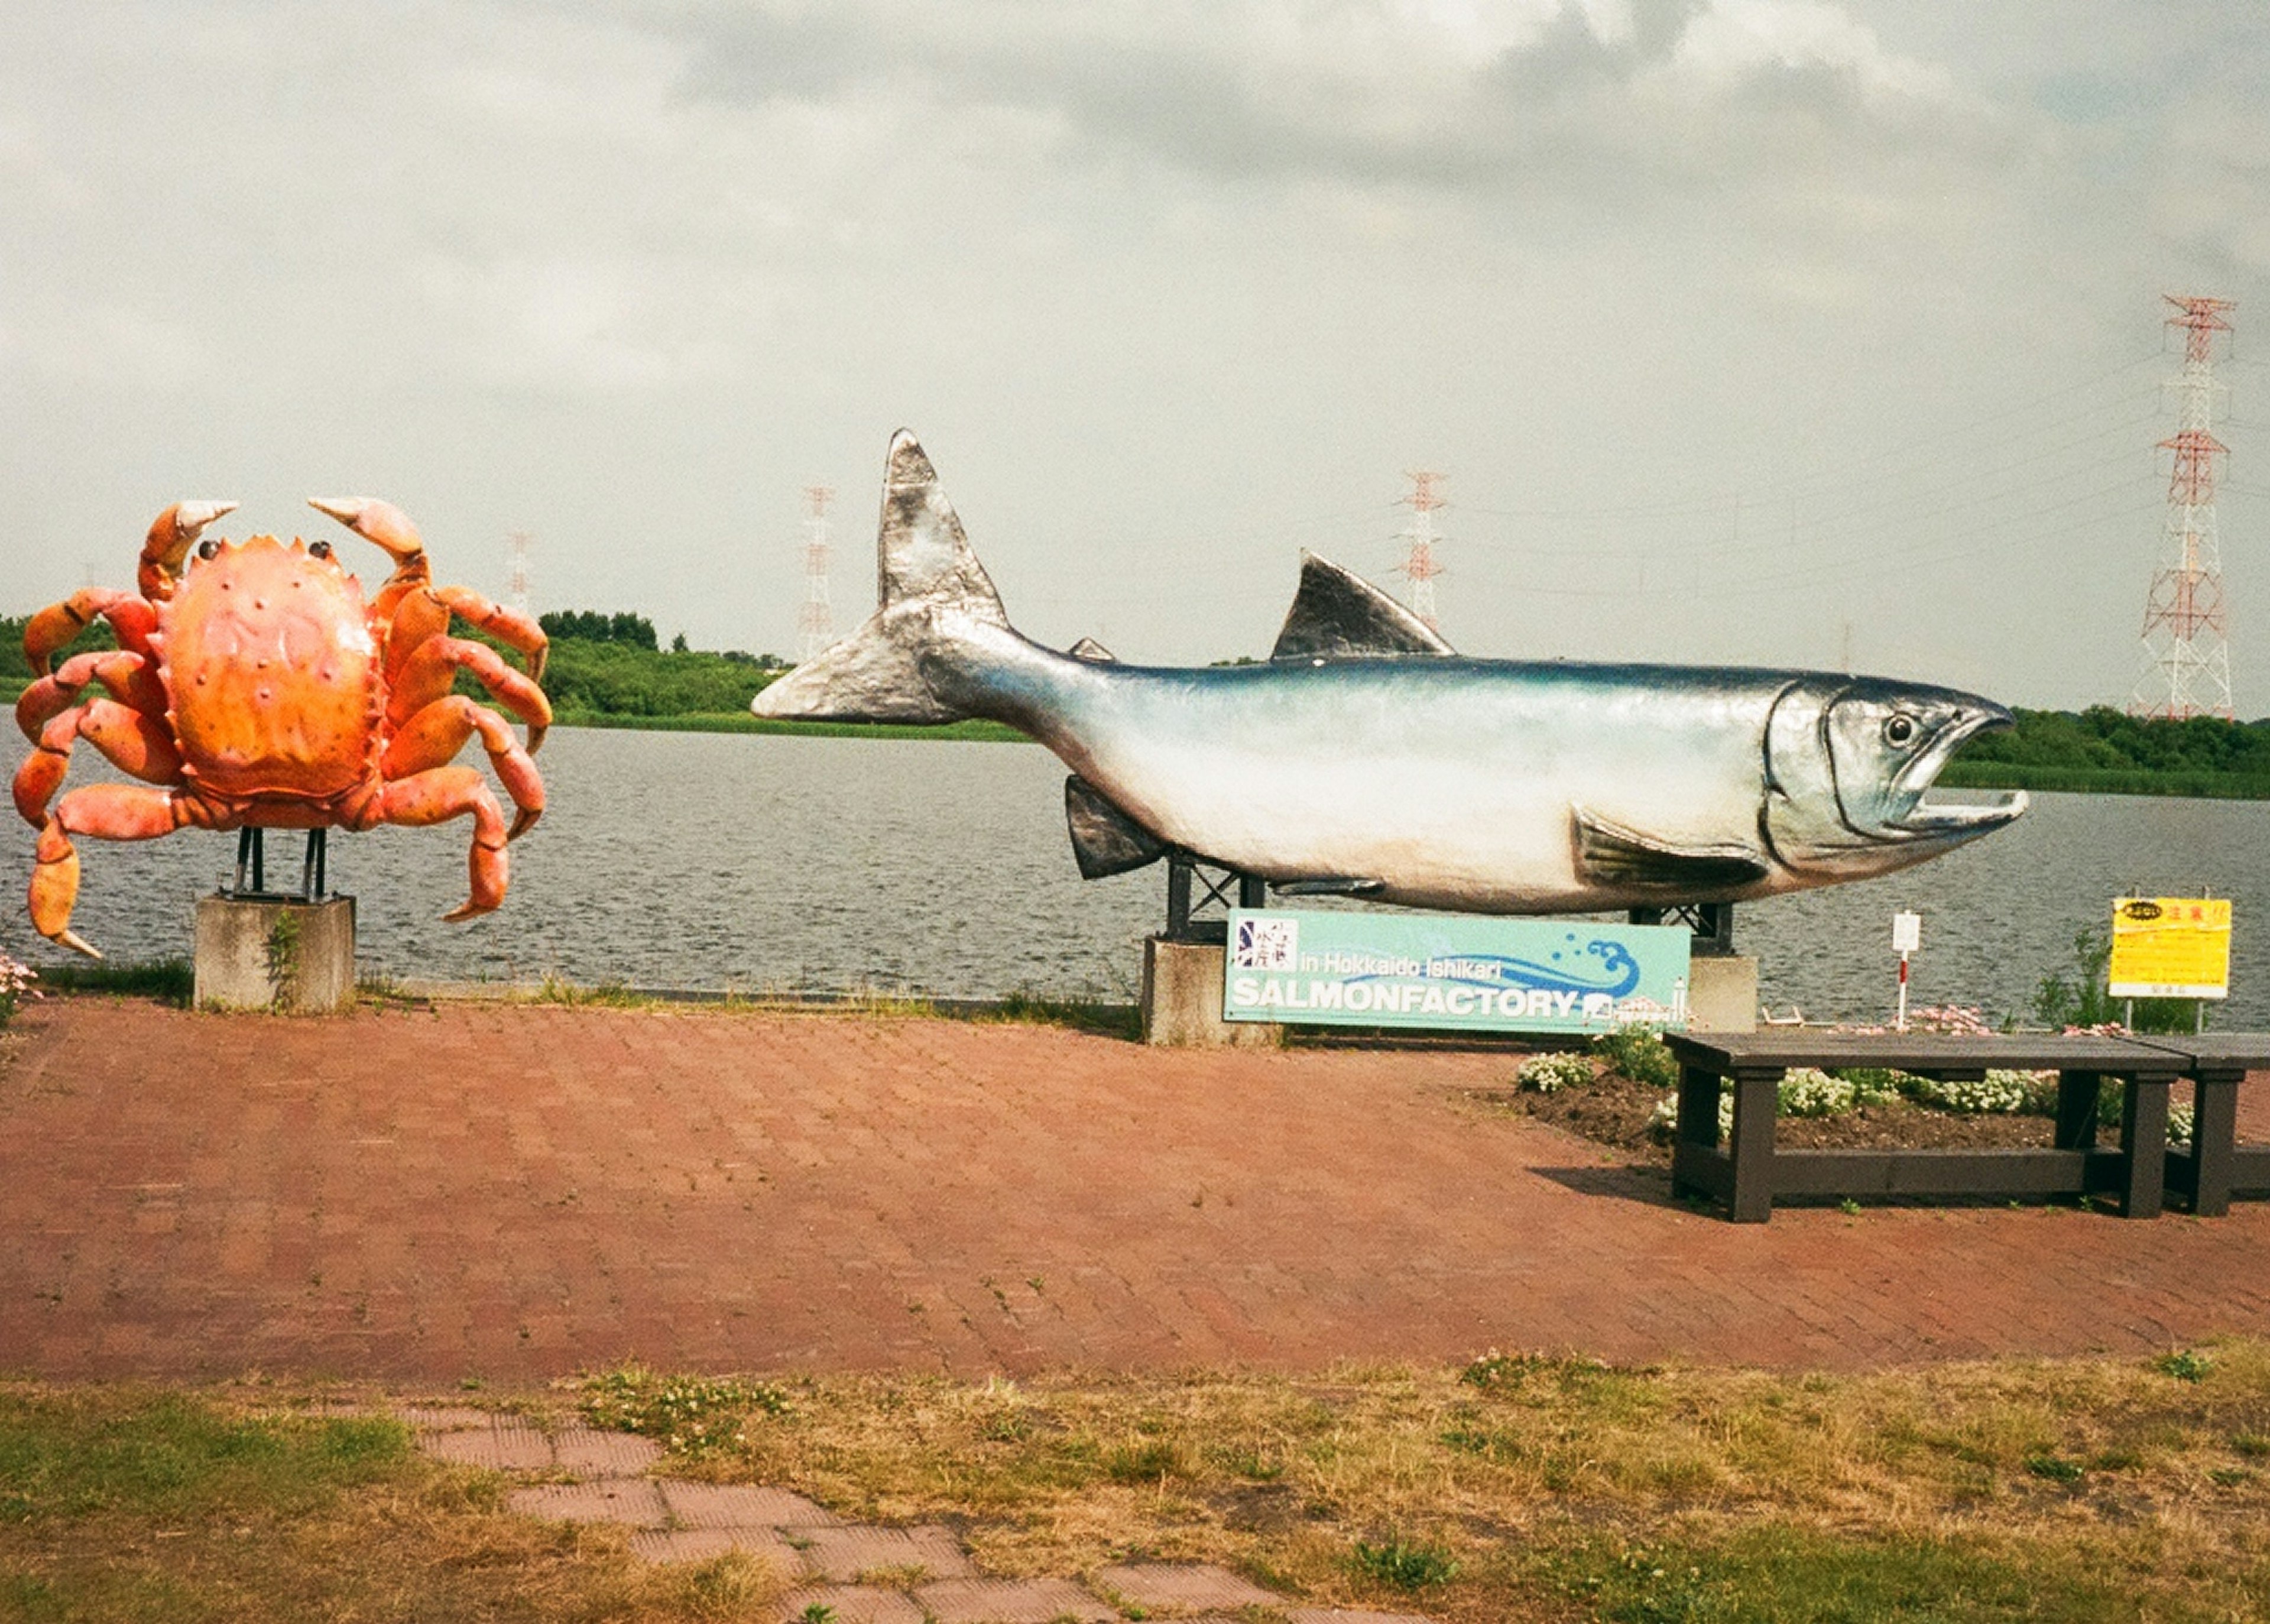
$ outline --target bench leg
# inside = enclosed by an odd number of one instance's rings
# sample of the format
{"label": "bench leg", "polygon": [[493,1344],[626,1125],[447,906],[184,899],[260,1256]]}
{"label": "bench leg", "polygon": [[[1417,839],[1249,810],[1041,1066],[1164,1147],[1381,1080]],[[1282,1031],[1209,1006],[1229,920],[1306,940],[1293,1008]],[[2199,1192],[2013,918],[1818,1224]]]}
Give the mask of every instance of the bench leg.
{"label": "bench leg", "polygon": [[2059,1074],[2053,1145],[2057,1149],[2088,1151],[2096,1146],[2098,1130],[2099,1074],[2092,1072],[2064,1072]]}
{"label": "bench leg", "polygon": [[1682,1065],[1679,1086],[1673,1189],[1674,1197],[1710,1193],[1702,1187],[1677,1178],[1678,1150],[1715,1151],[1719,1142],[1717,1102],[1720,1095],[1720,1079],[1715,1072]]}
{"label": "bench leg", "polygon": [[2195,1083],[2192,1161],[2193,1174],[2192,1212],[2200,1216],[2222,1216],[2228,1213],[2233,1175],[2239,1076],[2200,1078]]}
{"label": "bench leg", "polygon": [[1730,1215],[1733,1221],[1763,1223],[1769,1220],[1771,1208],[1775,1124],[1777,1112],[1780,1074],[1777,1072],[1739,1074],[1733,1079],[1734,1103],[1731,1155],[1733,1189]]}
{"label": "bench leg", "polygon": [[2155,1218],[2162,1212],[2170,1081],[2166,1079],[2129,1079],[2125,1083],[2121,1146],[2125,1166],[2118,1205],[2123,1217]]}

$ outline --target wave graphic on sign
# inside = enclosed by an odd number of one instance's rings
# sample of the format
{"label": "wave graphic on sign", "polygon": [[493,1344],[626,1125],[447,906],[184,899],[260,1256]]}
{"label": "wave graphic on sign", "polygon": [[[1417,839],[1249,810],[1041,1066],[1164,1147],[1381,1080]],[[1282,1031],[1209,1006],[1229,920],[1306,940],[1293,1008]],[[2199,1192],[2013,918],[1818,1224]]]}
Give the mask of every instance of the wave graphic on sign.
{"label": "wave graphic on sign", "polygon": [[[1591,977],[1566,967],[1547,965],[1513,956],[1481,953],[1444,954],[1437,961],[1458,967],[1473,966],[1476,973],[1429,975],[1427,980],[1453,984],[1584,994],[1599,993],[1620,998],[1636,990],[1642,981],[1640,966],[1623,943],[1597,938],[1584,947],[1582,953],[1600,961],[1596,977]],[[1348,977],[1350,983],[1408,979],[1386,974]]]}

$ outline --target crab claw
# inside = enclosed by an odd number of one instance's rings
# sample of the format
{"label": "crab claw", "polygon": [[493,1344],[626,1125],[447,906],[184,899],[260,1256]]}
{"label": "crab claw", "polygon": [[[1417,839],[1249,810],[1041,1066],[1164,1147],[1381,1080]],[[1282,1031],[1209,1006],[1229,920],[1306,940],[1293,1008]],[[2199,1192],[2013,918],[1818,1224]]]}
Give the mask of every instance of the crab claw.
{"label": "crab claw", "polygon": [[177,502],[159,514],[148,530],[137,572],[137,583],[145,597],[159,602],[170,597],[188,553],[204,528],[238,508],[238,502],[197,500]]}
{"label": "crab claw", "polygon": [[382,500],[372,498],[309,498],[308,505],[337,520],[385,550],[399,567],[423,554],[422,540],[413,523],[400,509]]}

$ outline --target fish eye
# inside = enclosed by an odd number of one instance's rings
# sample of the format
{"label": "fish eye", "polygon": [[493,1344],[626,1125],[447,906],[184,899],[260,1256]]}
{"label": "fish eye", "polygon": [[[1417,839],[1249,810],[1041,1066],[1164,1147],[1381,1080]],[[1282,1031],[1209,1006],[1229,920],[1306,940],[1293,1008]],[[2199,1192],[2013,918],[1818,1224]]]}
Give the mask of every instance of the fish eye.
{"label": "fish eye", "polygon": [[215,539],[209,538],[201,542],[197,547],[197,555],[200,559],[209,560],[216,557],[219,551],[219,543]]}
{"label": "fish eye", "polygon": [[333,549],[328,541],[319,539],[310,544],[308,550],[309,556],[317,559],[328,559],[331,556]]}
{"label": "fish eye", "polygon": [[1910,743],[1916,735],[1917,726],[1914,719],[1904,714],[1895,714],[1883,723],[1883,738],[1893,746],[1903,746]]}

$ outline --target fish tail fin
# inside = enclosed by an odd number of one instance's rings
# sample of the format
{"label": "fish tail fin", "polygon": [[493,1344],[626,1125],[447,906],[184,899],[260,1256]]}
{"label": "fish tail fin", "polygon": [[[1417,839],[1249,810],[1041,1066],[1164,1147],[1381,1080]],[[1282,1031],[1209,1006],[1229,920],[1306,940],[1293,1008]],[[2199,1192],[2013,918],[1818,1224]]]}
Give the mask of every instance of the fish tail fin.
{"label": "fish tail fin", "polygon": [[919,666],[924,650],[953,638],[955,620],[1007,627],[1005,612],[922,447],[909,430],[894,435],[887,464],[878,539],[878,608],[854,632],[763,689],[750,704],[754,715],[777,718],[945,723],[968,714],[935,694]]}

